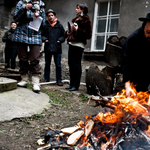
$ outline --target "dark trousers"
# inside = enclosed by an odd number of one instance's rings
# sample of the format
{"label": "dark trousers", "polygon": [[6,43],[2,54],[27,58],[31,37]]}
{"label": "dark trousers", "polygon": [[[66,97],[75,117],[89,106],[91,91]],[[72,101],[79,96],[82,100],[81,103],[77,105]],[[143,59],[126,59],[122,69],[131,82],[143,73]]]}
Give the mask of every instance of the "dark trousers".
{"label": "dark trousers", "polygon": [[70,75],[70,84],[73,88],[73,86],[77,88],[79,88],[80,84],[81,77],[82,73],[82,68],[81,63],[83,51],[85,49],[75,46],[69,45],[68,58],[69,71]]}
{"label": "dark trousers", "polygon": [[54,54],[46,52],[45,55],[45,62],[44,77],[45,81],[48,81],[46,82],[50,81],[50,69],[52,55],[54,57],[54,61],[56,69],[56,81],[58,82],[62,81],[61,66],[61,54]]}
{"label": "dark trousers", "polygon": [[[40,62],[40,45],[30,45],[22,43],[18,43],[18,55],[20,62],[19,60],[20,70],[20,74],[23,75],[27,74],[29,73],[33,75],[37,75],[41,74],[40,69],[39,60]],[[30,49],[29,53],[28,51],[28,45]]]}
{"label": "dark trousers", "polygon": [[11,62],[11,69],[15,69],[16,65],[16,58],[18,54],[18,52],[17,48],[5,48],[5,61],[6,65],[5,68],[9,68],[10,64],[10,60]]}

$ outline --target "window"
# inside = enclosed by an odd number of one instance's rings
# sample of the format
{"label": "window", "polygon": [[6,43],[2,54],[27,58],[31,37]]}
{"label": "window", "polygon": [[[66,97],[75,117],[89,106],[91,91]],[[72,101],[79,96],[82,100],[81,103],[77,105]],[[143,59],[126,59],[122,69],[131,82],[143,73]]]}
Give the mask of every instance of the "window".
{"label": "window", "polygon": [[102,0],[98,0],[95,5],[95,10],[93,27],[93,32],[92,41],[91,50],[94,51],[100,51],[104,52],[105,50],[106,43],[108,38],[113,35],[117,35],[118,33],[119,16],[120,6],[120,0],[108,0],[106,1]]}

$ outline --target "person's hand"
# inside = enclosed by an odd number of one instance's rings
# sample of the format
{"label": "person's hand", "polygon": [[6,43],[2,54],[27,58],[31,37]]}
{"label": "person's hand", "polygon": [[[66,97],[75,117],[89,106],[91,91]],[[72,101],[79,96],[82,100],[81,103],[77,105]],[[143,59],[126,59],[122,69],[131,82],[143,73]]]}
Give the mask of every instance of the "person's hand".
{"label": "person's hand", "polygon": [[34,15],[36,18],[39,17],[39,14],[36,10],[34,14]]}
{"label": "person's hand", "polygon": [[72,33],[67,30],[67,31],[64,33],[68,36]]}
{"label": "person's hand", "polygon": [[26,9],[29,10],[33,7],[33,5],[29,3],[30,4],[26,4]]}
{"label": "person's hand", "polygon": [[132,93],[134,96],[136,96],[136,95],[132,89],[131,90],[130,83],[128,82],[125,83],[126,95],[128,97],[130,97]]}
{"label": "person's hand", "polygon": [[49,41],[47,40],[45,40],[45,43]]}
{"label": "person's hand", "polygon": [[59,39],[57,42],[58,43],[60,43]]}
{"label": "person's hand", "polygon": [[76,24],[77,25],[72,24],[71,27],[71,28],[73,31],[77,31],[78,29],[78,25]]}

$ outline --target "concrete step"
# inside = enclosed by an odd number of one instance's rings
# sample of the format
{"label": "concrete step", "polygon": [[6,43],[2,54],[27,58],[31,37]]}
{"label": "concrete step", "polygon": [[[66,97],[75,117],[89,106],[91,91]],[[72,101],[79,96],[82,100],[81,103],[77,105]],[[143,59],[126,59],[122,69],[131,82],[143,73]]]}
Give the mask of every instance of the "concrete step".
{"label": "concrete step", "polygon": [[8,78],[0,77],[0,93],[6,91],[12,90],[17,88],[17,80],[15,80]]}

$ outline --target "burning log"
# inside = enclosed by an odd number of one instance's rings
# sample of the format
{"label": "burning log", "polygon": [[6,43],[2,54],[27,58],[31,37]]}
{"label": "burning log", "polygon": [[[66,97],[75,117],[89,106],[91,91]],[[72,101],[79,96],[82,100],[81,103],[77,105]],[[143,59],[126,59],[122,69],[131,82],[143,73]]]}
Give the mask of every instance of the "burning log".
{"label": "burning log", "polygon": [[88,137],[92,130],[94,125],[94,122],[92,120],[88,120],[88,122],[85,127],[85,136]]}
{"label": "burning log", "polygon": [[62,132],[66,134],[71,134],[80,129],[82,127],[78,126],[73,126],[75,127],[70,127],[61,129],[61,133]]}
{"label": "burning log", "polygon": [[68,146],[69,145],[73,145],[72,146],[76,144],[76,143],[81,137],[84,133],[84,131],[83,130],[79,130],[70,135],[67,141]]}

